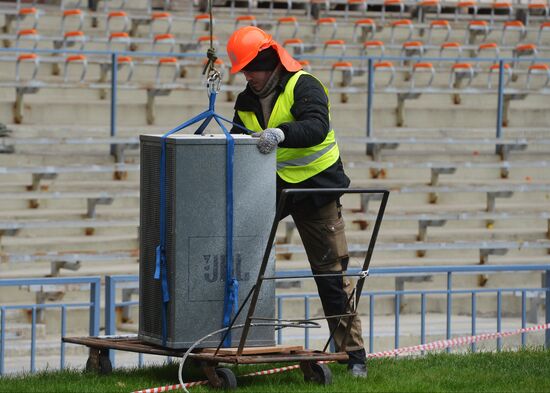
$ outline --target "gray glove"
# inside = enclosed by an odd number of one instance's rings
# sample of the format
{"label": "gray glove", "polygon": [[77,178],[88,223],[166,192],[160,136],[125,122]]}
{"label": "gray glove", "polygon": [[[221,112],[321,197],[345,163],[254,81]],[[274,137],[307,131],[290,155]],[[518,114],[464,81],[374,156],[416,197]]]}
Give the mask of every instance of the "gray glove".
{"label": "gray glove", "polygon": [[255,133],[251,135],[254,137],[260,137],[257,145],[258,150],[263,154],[268,154],[275,150],[278,144],[284,141],[285,137],[284,133],[281,129],[277,128],[268,128],[260,133]]}

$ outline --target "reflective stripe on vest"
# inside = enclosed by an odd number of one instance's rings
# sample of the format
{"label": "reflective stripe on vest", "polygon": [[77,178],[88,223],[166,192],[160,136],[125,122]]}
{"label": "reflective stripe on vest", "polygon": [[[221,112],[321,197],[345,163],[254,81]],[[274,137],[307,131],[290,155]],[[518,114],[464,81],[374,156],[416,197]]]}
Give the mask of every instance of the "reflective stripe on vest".
{"label": "reflective stripe on vest", "polygon": [[[289,183],[298,183],[306,180],[323,171],[335,163],[339,157],[339,150],[335,138],[334,130],[331,129],[323,142],[315,146],[304,148],[284,148],[282,147],[277,149],[277,173],[284,180]],[[297,72],[291,77],[286,85],[284,90],[277,99],[268,122],[267,128],[275,128],[284,123],[296,120],[291,113],[291,109],[294,103],[294,89],[299,77],[304,74],[311,75],[303,70]],[[256,132],[262,132],[262,128],[254,112],[248,111],[238,111],[238,114],[245,127]],[[328,91],[326,87],[322,85],[326,93],[328,98]]]}

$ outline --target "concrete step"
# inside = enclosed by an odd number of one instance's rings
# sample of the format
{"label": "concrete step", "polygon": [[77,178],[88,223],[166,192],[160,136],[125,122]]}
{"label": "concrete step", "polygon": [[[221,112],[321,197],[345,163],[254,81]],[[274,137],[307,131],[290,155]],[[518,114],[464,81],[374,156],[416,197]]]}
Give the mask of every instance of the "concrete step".
{"label": "concrete step", "polygon": [[137,234],[109,235],[85,236],[63,237],[49,237],[43,236],[36,238],[3,237],[2,242],[2,250],[7,253],[12,252],[14,253],[19,252],[31,253],[53,251],[66,251],[79,250],[79,252],[86,250],[96,250],[100,249],[106,252],[110,250],[133,249],[137,248]]}

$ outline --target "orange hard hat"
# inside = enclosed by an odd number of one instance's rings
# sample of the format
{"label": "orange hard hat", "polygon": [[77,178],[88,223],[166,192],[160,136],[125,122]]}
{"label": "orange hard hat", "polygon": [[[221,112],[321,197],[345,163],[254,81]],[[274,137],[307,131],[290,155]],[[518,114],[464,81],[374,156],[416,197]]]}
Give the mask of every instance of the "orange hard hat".
{"label": "orange hard hat", "polygon": [[230,72],[235,73],[240,71],[257,56],[259,52],[270,47],[275,49],[282,64],[287,70],[293,72],[302,69],[301,64],[296,60],[279,44],[266,32],[254,26],[245,26],[235,31],[229,38],[226,49],[232,65]]}

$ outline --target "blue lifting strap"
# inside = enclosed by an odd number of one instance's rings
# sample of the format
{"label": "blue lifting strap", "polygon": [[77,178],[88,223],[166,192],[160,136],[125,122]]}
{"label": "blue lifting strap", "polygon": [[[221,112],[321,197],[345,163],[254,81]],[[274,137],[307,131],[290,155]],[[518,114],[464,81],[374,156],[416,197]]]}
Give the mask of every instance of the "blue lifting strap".
{"label": "blue lifting strap", "polygon": [[[183,129],[200,121],[204,121],[198,128],[195,134],[201,134],[213,118],[226,136],[226,260],[226,276],[224,294],[223,327],[228,327],[238,308],[238,294],[239,284],[233,273],[233,178],[234,156],[234,139],[221,120],[228,122],[251,135],[251,131],[215,113],[214,109],[216,96],[216,92],[211,90],[209,98],[209,109],[203,112],[161,136],[160,183],[160,215],[159,219],[160,231],[159,244],[156,248],[156,261],[154,279],[161,280],[162,298],[163,305],[161,314],[162,332],[162,344],[166,347],[167,335],[167,324],[168,304],[170,299],[167,276],[166,243],[166,149],[166,138]],[[223,346],[227,347],[231,345],[231,335],[227,333]]]}

